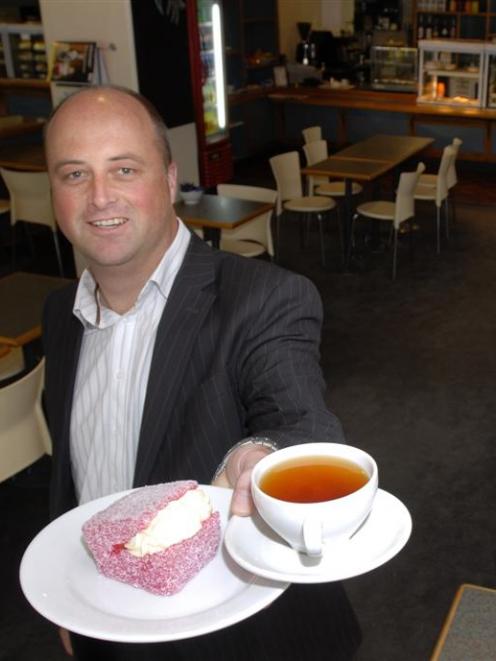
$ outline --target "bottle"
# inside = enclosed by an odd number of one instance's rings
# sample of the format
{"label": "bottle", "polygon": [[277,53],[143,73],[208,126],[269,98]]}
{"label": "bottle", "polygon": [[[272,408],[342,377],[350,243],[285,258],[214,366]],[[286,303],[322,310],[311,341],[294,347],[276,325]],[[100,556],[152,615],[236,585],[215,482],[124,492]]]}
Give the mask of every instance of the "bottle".
{"label": "bottle", "polygon": [[439,36],[438,20],[436,16],[433,20],[432,33],[432,37],[435,39],[439,37]]}
{"label": "bottle", "polygon": [[456,37],[456,17],[452,17],[451,21],[449,34],[450,38],[455,39]]}
{"label": "bottle", "polygon": [[424,39],[425,34],[424,23],[424,19],[423,14],[420,14],[418,20],[417,37],[418,41]]}
{"label": "bottle", "polygon": [[433,34],[432,23],[432,18],[429,14],[427,17],[427,25],[425,31],[425,38],[428,39],[432,39]]}
{"label": "bottle", "polygon": [[443,38],[447,38],[449,34],[447,23],[446,19],[442,21],[441,36]]}

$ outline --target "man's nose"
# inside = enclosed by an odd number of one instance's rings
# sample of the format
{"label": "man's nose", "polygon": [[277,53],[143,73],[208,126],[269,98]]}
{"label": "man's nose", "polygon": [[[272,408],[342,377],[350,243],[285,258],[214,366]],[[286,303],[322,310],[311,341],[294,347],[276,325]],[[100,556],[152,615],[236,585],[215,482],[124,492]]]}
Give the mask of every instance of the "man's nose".
{"label": "man's nose", "polygon": [[92,181],[90,195],[92,204],[99,208],[103,208],[116,200],[116,194],[106,176],[103,174],[101,175],[94,175]]}

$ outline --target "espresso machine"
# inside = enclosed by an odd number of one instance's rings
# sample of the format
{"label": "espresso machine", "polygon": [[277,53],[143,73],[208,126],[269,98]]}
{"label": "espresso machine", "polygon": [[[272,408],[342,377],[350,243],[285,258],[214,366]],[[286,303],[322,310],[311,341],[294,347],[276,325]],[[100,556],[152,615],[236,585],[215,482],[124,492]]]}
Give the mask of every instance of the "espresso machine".
{"label": "espresso machine", "polygon": [[296,62],[301,64],[308,65],[313,63],[310,39],[311,29],[312,24],[308,22],[298,22],[297,25],[298,30],[301,40],[297,45],[296,52]]}

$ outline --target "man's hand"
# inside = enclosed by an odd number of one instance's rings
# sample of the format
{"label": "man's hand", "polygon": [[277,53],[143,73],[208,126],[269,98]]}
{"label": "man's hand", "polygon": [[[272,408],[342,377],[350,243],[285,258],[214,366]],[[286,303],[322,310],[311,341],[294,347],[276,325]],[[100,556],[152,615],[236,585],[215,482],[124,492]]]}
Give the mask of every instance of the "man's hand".
{"label": "man's hand", "polygon": [[228,460],[225,468],[212,484],[215,486],[228,487],[232,487],[234,491],[231,502],[231,513],[240,516],[249,516],[252,512],[254,507],[251,495],[251,475],[253,467],[264,457],[272,451],[268,448],[259,446],[255,444],[250,444],[241,447],[234,451]]}
{"label": "man's hand", "polygon": [[59,628],[59,635],[63,646],[65,651],[69,656],[73,657],[73,650],[69,632],[63,628]]}

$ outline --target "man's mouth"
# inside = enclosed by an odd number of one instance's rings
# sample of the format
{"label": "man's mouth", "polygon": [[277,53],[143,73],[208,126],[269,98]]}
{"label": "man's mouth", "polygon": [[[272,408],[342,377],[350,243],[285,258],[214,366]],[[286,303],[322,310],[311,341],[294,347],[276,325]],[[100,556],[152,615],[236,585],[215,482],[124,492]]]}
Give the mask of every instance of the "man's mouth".
{"label": "man's mouth", "polygon": [[129,219],[121,217],[117,217],[115,218],[110,218],[98,220],[90,221],[90,224],[95,227],[110,228],[119,226],[125,224]]}

